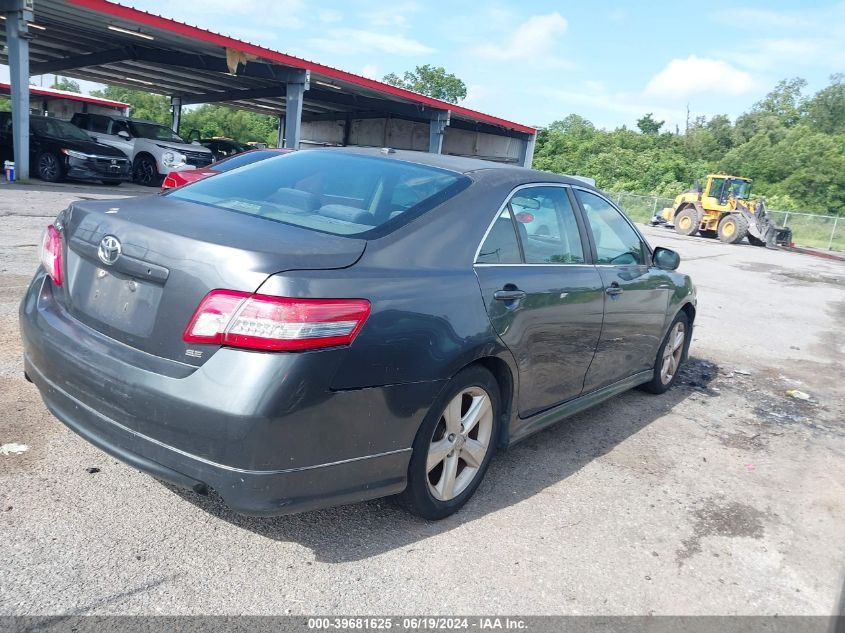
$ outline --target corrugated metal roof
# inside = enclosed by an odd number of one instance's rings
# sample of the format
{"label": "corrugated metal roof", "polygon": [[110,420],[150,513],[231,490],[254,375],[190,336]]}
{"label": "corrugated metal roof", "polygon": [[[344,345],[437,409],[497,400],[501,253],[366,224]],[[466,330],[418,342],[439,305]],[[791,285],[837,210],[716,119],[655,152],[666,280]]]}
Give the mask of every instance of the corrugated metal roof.
{"label": "corrugated metal roof", "polygon": [[[106,0],[38,0],[35,4],[35,21],[44,29],[34,30],[30,45],[30,57],[34,75],[40,62],[54,63],[65,58],[99,54],[101,59],[89,58],[90,64],[61,70],[60,74],[96,82],[117,84],[167,95],[191,95],[240,90],[266,90],[281,84],[270,77],[277,70],[307,70],[311,76],[311,89],[306,92],[303,109],[304,116],[330,116],[336,112],[340,118],[363,111],[379,111],[379,105],[387,111],[401,107],[425,120],[433,110],[448,110],[451,114],[453,124],[492,132],[533,134],[534,128],[423,95],[345,71],[236,39],[198,27]],[[234,106],[267,114],[284,112],[284,96],[252,96],[227,103]],[[227,49],[243,54],[249,60],[236,76],[220,70],[221,60],[225,61]],[[116,55],[112,60],[102,56],[122,50],[149,51],[155,54]],[[243,74],[256,69],[266,68],[270,74],[265,78],[258,72]],[[205,68],[202,60],[212,60],[214,68]],[[5,24],[0,21],[0,30],[5,31]],[[6,60],[0,52],[0,61]]]}

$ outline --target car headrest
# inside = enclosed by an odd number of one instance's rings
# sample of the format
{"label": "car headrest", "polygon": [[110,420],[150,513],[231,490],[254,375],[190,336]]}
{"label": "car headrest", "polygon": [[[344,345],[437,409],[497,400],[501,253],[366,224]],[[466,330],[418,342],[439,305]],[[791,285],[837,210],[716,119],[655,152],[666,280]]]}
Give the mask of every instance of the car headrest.
{"label": "car headrest", "polygon": [[268,201],[277,204],[292,208],[303,212],[314,211],[320,207],[320,200],[315,194],[291,188],[280,188],[268,197]]}
{"label": "car headrest", "polygon": [[359,224],[374,226],[374,220],[372,215],[366,211],[355,207],[337,204],[328,204],[319,208],[318,212],[320,215]]}

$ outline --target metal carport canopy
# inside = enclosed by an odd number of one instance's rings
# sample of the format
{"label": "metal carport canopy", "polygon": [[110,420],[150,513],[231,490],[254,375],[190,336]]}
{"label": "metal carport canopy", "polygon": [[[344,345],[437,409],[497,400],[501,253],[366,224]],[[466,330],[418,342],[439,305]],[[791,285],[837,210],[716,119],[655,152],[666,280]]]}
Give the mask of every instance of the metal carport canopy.
{"label": "metal carport canopy", "polygon": [[[357,75],[249,43],[160,16],[104,0],[35,0],[29,43],[30,75],[55,73],[95,82],[113,84],[171,96],[176,126],[182,105],[219,102],[265,114],[284,115],[284,128],[280,124],[280,139],[284,131],[287,146],[298,147],[301,121],[386,117],[430,123],[429,151],[440,152],[445,126],[523,140],[520,161],[530,163],[536,129]],[[0,52],[0,62],[8,63],[7,52]],[[5,38],[7,22],[0,20],[0,26]]]}

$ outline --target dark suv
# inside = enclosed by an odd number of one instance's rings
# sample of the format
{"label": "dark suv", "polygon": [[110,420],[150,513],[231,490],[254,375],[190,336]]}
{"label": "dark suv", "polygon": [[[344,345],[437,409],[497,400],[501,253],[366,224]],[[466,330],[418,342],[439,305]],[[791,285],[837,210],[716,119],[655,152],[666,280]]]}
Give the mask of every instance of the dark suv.
{"label": "dark suv", "polygon": [[[83,132],[70,123],[48,116],[30,116],[30,158],[33,174],[46,181],[58,182],[68,178],[83,180],[101,180],[104,184],[117,185],[131,178],[130,162],[125,154],[119,150],[93,141]],[[0,112],[0,162],[14,159],[11,112]]]}

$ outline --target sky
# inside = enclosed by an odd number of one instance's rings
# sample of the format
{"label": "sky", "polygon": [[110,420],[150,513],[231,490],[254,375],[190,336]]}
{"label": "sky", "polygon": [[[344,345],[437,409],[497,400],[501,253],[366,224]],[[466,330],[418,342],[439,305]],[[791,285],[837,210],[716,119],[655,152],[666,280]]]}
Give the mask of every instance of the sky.
{"label": "sky", "polygon": [[[831,73],[845,72],[845,1],[691,2],[668,1],[632,2],[571,2],[540,0],[517,2],[382,0],[123,0],[126,4],[291,54],[376,79],[426,64],[442,66],[465,81],[469,92],[462,105],[528,125],[542,126],[576,112],[600,127],[635,126],[637,119],[649,111],[670,130],[683,129],[688,105],[692,116],[726,114],[734,118],[764,96],[781,79],[798,76],[808,79],[808,94],[825,86]],[[8,68],[0,68],[0,78],[8,78]]]}

